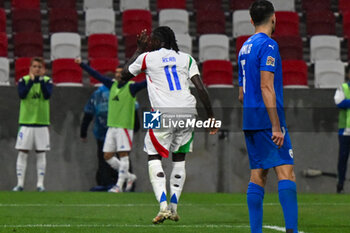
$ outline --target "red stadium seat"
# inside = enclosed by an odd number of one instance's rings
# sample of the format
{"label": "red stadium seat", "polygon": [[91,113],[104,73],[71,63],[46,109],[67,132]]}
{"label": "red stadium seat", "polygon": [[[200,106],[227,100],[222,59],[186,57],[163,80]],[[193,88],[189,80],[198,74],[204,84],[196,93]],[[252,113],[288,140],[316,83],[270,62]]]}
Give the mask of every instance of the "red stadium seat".
{"label": "red stadium seat", "polygon": [[0,8],[4,8],[4,1],[6,0],[0,0]]}
{"label": "red stadium seat", "polygon": [[251,35],[246,35],[248,36],[240,36],[236,38],[236,56],[238,59],[239,52],[244,43]]}
{"label": "red stadium seat", "polygon": [[332,11],[329,11],[326,10],[322,11],[308,11],[306,14],[307,35],[309,36],[318,35],[335,35],[335,24],[336,22],[335,17]]}
{"label": "red stadium seat", "polygon": [[143,29],[147,29],[148,32],[151,32],[152,28],[152,16],[150,11],[146,10],[127,10],[123,12],[122,19],[122,26],[123,36],[130,35],[135,35],[140,33]]}
{"label": "red stadium seat", "polygon": [[61,32],[78,32],[78,15],[76,10],[72,8],[54,8],[50,10],[49,17],[49,29],[50,33]]}
{"label": "red stadium seat", "polygon": [[30,57],[20,57],[22,58],[17,58],[15,62],[15,80],[17,84],[18,80],[24,76],[29,74],[29,70],[31,59]]}
{"label": "red stadium seat", "polygon": [[193,0],[193,5],[195,10],[214,10],[212,9],[218,10],[222,10],[222,0]]}
{"label": "red stadium seat", "polygon": [[350,36],[350,11],[348,11],[343,13],[343,33],[344,37],[349,38]]}
{"label": "red stadium seat", "polygon": [[[107,72],[111,72],[115,73],[115,71],[119,64],[119,60],[115,58],[97,58],[95,59],[91,59],[90,62],[90,66],[102,74],[106,74]],[[93,85],[99,84],[101,83],[92,77],[90,77],[90,84]]]}
{"label": "red stadium seat", "polygon": [[303,58],[303,43],[301,37],[297,36],[274,36],[273,38],[278,44],[280,53],[282,60],[302,60]]}
{"label": "red stadium seat", "polygon": [[0,8],[0,32],[6,32],[6,13],[4,9]]}
{"label": "red stadium seat", "polygon": [[220,10],[210,9],[212,10],[198,10],[196,19],[197,25],[197,33],[198,35],[207,34],[226,34],[225,31],[226,28],[225,23],[225,16],[224,11]]}
{"label": "red stadium seat", "polygon": [[299,37],[299,17],[297,13],[295,12],[291,12],[281,11],[275,13],[277,22],[276,25],[275,35],[298,35]]}
{"label": "red stadium seat", "polygon": [[306,12],[311,11],[316,11],[331,10],[331,0],[302,0],[302,7]]}
{"label": "red stadium seat", "polygon": [[76,9],[76,0],[48,0],[48,8],[67,8]]}
{"label": "red stadium seat", "polygon": [[157,10],[159,11],[163,9],[186,9],[186,0],[157,0]]}
{"label": "red stadium seat", "polygon": [[20,9],[13,9],[12,12],[12,22],[13,26],[12,28],[14,33],[23,32],[41,32],[41,15],[40,10],[36,9],[24,9],[18,8]]}
{"label": "red stadium seat", "polygon": [[342,13],[346,13],[344,12],[350,11],[350,1],[348,0],[339,0],[339,11]]}
{"label": "red stadium seat", "polygon": [[74,59],[57,59],[52,62],[52,76],[54,84],[58,85],[67,86],[82,86],[82,70],[80,66],[74,62]]}
{"label": "red stadium seat", "polygon": [[43,55],[43,37],[41,33],[35,33],[25,32],[23,33],[18,33],[14,35],[14,40],[13,38],[14,44],[14,56],[17,57],[32,57],[37,56],[42,57]]}
{"label": "red stadium seat", "polygon": [[0,57],[8,57],[8,41],[7,34],[4,32],[0,32]]}
{"label": "red stadium seat", "polygon": [[208,60],[204,62],[203,63],[202,67],[203,79],[203,83],[208,86],[216,85],[233,86],[233,69],[232,65],[230,61],[218,60]]}
{"label": "red stadium seat", "polygon": [[307,87],[308,85],[307,80],[308,82],[307,77],[308,69],[306,64],[305,61],[299,60],[284,60],[286,61],[282,61],[283,79],[283,85],[286,86],[296,86],[303,87],[301,86]]}
{"label": "red stadium seat", "polygon": [[12,0],[12,6],[13,10],[14,8],[19,9],[17,8],[30,9],[40,9],[40,0]]}
{"label": "red stadium seat", "polygon": [[111,34],[93,34],[88,37],[88,55],[89,59],[94,58],[117,58],[118,48],[118,41],[116,36]]}
{"label": "red stadium seat", "polygon": [[124,36],[125,55],[125,59],[127,59],[131,58],[135,51],[136,51],[137,47],[137,35],[127,35],[129,36]]}
{"label": "red stadium seat", "polygon": [[238,10],[248,10],[250,6],[255,0],[243,0],[245,1],[239,0],[230,0],[230,7],[233,11]]}

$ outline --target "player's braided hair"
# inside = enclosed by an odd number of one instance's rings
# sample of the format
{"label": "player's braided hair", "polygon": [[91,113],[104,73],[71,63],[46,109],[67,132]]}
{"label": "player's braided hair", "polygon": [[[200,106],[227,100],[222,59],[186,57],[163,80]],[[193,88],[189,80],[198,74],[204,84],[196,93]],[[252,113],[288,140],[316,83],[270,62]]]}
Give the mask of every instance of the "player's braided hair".
{"label": "player's braided hair", "polygon": [[163,26],[156,28],[153,32],[153,36],[158,39],[159,39],[163,47],[167,49],[171,49],[177,52],[179,51],[179,50],[175,36],[174,32],[173,31],[170,27],[164,26]]}

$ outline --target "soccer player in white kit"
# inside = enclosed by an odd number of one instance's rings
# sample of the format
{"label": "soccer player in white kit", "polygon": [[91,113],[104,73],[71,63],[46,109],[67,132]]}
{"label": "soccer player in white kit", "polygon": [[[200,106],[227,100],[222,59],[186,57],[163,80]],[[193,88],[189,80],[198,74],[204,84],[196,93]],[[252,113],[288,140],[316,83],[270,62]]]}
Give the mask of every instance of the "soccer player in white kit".
{"label": "soccer player in white kit", "polygon": [[[191,93],[189,87],[189,80],[191,80],[198,91],[199,97],[202,102],[211,121],[215,121],[208,94],[199,76],[199,71],[195,60],[188,54],[179,51],[176,41],[174,33],[171,28],[163,26],[155,29],[149,39],[145,30],[138,36],[138,47],[135,53],[125,66],[121,79],[126,81],[142,72],[146,72],[147,88],[150,101],[153,110],[159,112],[163,115],[185,115],[191,119],[194,119],[196,112],[196,99]],[[149,156],[148,163],[150,180],[157,200],[160,204],[160,210],[156,217],[151,221],[155,224],[161,223],[167,219],[178,221],[177,206],[184,184],[186,175],[185,168],[185,154],[192,151],[193,128],[170,127],[166,129],[149,129],[145,138],[145,145],[144,150]],[[170,204],[167,203],[166,188],[166,180],[161,161],[162,157],[168,158],[169,152],[172,152],[173,169],[170,178]],[[215,134],[218,129],[212,127],[209,134]],[[177,120],[185,119],[180,116]],[[149,48],[151,52],[144,52]]]}

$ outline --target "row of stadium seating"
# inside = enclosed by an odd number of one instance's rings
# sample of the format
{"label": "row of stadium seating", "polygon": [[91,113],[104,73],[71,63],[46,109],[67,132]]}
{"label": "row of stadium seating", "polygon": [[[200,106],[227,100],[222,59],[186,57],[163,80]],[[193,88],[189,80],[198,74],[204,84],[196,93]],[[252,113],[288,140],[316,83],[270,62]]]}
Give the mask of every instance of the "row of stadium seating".
{"label": "row of stadium seating", "polygon": [[[111,9],[99,9],[87,9],[85,12],[85,33],[87,36],[95,33],[108,33],[115,34],[115,12]],[[212,33],[221,34],[226,34],[226,18],[224,10],[213,9],[208,10],[198,10],[196,13],[196,35],[208,34]],[[308,36],[324,34],[336,35],[336,19],[334,13],[329,10],[324,10],[320,11],[310,11],[306,13],[306,27]],[[32,9],[16,8],[11,10],[12,16],[12,33],[29,32],[41,32],[42,26],[41,24],[42,16],[40,9]],[[49,29],[49,33],[62,32],[78,32],[78,14],[75,9],[65,8],[52,8],[48,13]],[[122,32],[123,36],[137,34],[141,28],[145,28],[149,30],[152,28],[152,13],[148,10],[133,9],[124,11],[122,15]],[[164,9],[159,12],[159,25],[167,25],[172,27],[176,33],[183,34],[189,33],[189,12],[181,9]],[[296,12],[288,11],[277,11],[276,15],[278,22],[276,29],[276,35],[300,35],[299,28],[299,16]],[[242,35],[249,35],[253,33],[254,29],[250,22],[249,10],[237,10],[233,12],[232,21],[232,31],[235,38]],[[342,14],[343,24],[343,33],[344,37],[350,37],[350,11]],[[6,32],[6,14],[4,9],[0,9],[0,32]]]}
{"label": "row of stadium seating", "polygon": [[[316,10],[331,10],[331,0],[302,0],[301,4],[303,11]],[[129,9],[143,9],[150,10],[150,0],[119,0],[119,10],[122,11]],[[156,3],[157,10],[166,9],[185,9],[189,7],[185,0],[157,0]],[[193,0],[193,6],[194,10],[205,9],[221,9],[223,4],[223,0]],[[97,8],[108,8],[113,9],[113,0],[84,0],[84,9]],[[271,0],[274,6],[277,11],[295,11],[296,7],[295,4],[295,0]],[[47,0],[47,8],[76,8],[76,4],[77,0]],[[40,9],[40,0],[12,0],[12,8],[29,8]],[[251,4],[254,0],[229,0],[229,6],[230,10],[235,10],[248,9]],[[344,12],[350,10],[350,4],[348,0],[338,0],[338,8],[340,12]],[[0,7],[4,7],[4,0],[0,0]]]}
{"label": "row of stadium seating", "polygon": [[[250,5],[252,1],[230,1],[230,8],[234,10],[232,18],[232,32],[236,46],[230,48],[231,38],[227,36],[225,23],[227,18],[221,6],[221,0],[206,0],[198,2],[193,0],[193,12],[185,10],[188,6],[185,1],[157,1],[158,19],[158,25],[170,25],[174,29],[181,50],[190,53],[197,50],[199,60],[202,64],[203,73],[209,74],[213,69],[218,69],[225,76],[216,78],[203,74],[203,80],[208,85],[232,85],[233,69],[228,70],[228,63],[235,66],[235,58],[232,59],[232,51],[239,51],[241,45],[253,31],[248,11],[244,10]],[[84,0],[83,5],[85,12],[85,34],[87,38],[87,57],[93,66],[100,71],[113,71],[115,67],[107,64],[119,64],[118,55],[118,41],[115,26],[115,2],[108,0],[93,1],[89,0]],[[78,32],[78,12],[75,0],[62,1],[50,0],[46,3],[50,9],[48,19],[51,36],[49,42],[51,50],[50,55],[52,62],[52,73],[55,83],[60,83],[68,81],[57,76],[55,70],[62,66],[56,64],[69,64],[69,62],[56,62],[57,59],[71,59],[81,55],[81,39],[84,35],[54,33],[59,31]],[[303,60],[303,43],[299,30],[299,16],[295,11],[295,5],[294,0],[273,0],[276,10],[289,10],[276,13],[278,24],[275,39],[279,42],[282,59],[291,61],[284,62],[284,70],[288,73],[296,73],[299,78],[289,79],[286,73],[284,83],[287,86],[307,86],[308,68]],[[15,63],[15,75],[17,81],[21,74],[19,67],[27,57],[44,55],[45,41],[42,34],[40,2],[36,0],[31,0],[20,2],[24,0],[12,0],[11,10],[12,16],[12,31],[16,32],[18,28],[23,28],[13,35],[13,55],[17,59]],[[152,15],[148,0],[124,1],[120,0],[119,6],[122,13],[122,30],[125,58],[128,59],[133,53],[136,47],[136,34],[143,28],[152,29]],[[302,1],[302,7],[306,12],[306,19],[315,23],[308,27],[308,35],[326,34],[335,35],[335,16],[330,10],[330,1],[315,1],[312,9],[309,4],[313,1]],[[315,36],[310,39],[310,60],[313,62],[327,59],[340,63],[340,40],[334,36]],[[39,12],[39,25],[33,27],[31,20],[24,20],[24,25],[18,27],[14,21],[16,10]],[[190,24],[189,18],[195,14],[197,20],[198,41],[189,35]],[[0,38],[0,56],[7,57],[8,45],[6,33],[1,33]],[[316,17],[315,5],[319,9],[328,10],[327,14],[332,20],[326,20],[328,27],[320,23],[325,17]],[[328,83],[322,81],[317,64],[315,64],[315,87],[329,87]],[[146,12],[148,18],[144,23],[140,23],[140,12]],[[70,83],[81,84],[81,76],[77,73],[76,78]],[[214,12],[218,12],[218,23],[215,22]],[[124,23],[125,18],[130,18],[132,22]],[[6,20],[6,15],[4,10],[5,22],[3,23],[5,30]],[[294,60],[297,65],[289,66]],[[344,80],[343,72],[338,72]],[[30,33],[26,30],[35,30]],[[50,20],[58,22],[53,24]],[[343,4],[341,9],[346,9]],[[208,13],[212,17],[206,17]],[[69,66],[67,70],[73,70]],[[51,19],[56,17],[56,21]],[[321,20],[313,20],[317,18]]]}
{"label": "row of stadium seating", "polygon": [[[231,87],[234,68],[231,62],[223,60],[209,60],[202,63],[202,74],[203,82],[208,86],[212,87],[216,86],[225,87]],[[344,62],[323,60],[315,62],[315,81],[314,83],[316,88],[335,88],[344,81]],[[82,71],[78,65],[74,63],[74,59],[56,59],[51,63],[52,71],[52,77],[55,84],[63,86],[83,86]],[[305,62],[301,60],[282,60],[283,74],[283,83],[285,87],[298,88],[308,88],[308,83],[307,76],[308,68]],[[90,60],[90,65],[101,73],[105,73],[109,71],[114,71],[119,64],[118,59],[108,58],[97,58]],[[30,58],[20,58],[16,60],[15,66],[16,78],[17,79],[29,73],[29,68]],[[9,85],[9,80],[1,80],[4,77],[9,77],[9,59],[0,57],[0,83]],[[90,77],[90,84],[93,85],[99,84],[94,79]],[[140,75],[134,80],[139,81],[144,79],[145,75]]]}

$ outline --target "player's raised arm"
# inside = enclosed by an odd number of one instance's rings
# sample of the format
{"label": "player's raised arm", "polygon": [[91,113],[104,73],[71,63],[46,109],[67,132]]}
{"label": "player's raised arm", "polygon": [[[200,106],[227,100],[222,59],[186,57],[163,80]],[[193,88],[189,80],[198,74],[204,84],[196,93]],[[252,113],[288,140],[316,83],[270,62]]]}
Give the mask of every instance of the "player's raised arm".
{"label": "player's raised arm", "polygon": [[277,113],[276,102],[276,96],[274,88],[274,73],[273,73],[269,71],[262,71],[260,72],[261,76],[261,89],[263,100],[267,110],[272,126],[272,139],[275,144],[279,147],[283,146],[284,137],[283,133],[281,131],[279,118]]}
{"label": "player's raised arm", "polygon": [[97,71],[93,69],[93,68],[86,64],[82,62],[80,58],[76,58],[74,62],[81,66],[80,67],[88,73],[94,78],[102,83],[108,88],[110,89],[114,81],[109,78],[104,76]]}
{"label": "player's raised arm", "polygon": [[[198,74],[197,74],[192,77],[191,78],[192,83],[194,84],[196,89],[197,89],[198,95],[206,110],[208,118],[210,118],[214,120],[214,115],[208,93]],[[214,128],[210,129],[210,134],[216,134],[218,130],[218,128]]]}
{"label": "player's raised arm", "polygon": [[148,46],[149,40],[149,36],[147,35],[147,31],[145,28],[137,37],[137,48],[134,54],[133,55],[126,63],[123,70],[121,80],[125,82],[126,82],[132,78],[135,76],[129,71],[129,67],[139,56],[140,55],[146,51]]}

